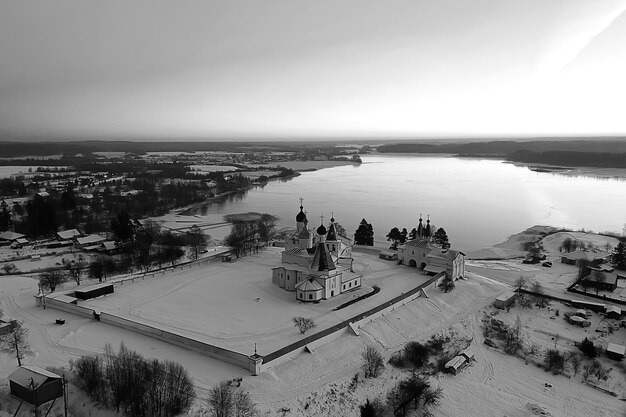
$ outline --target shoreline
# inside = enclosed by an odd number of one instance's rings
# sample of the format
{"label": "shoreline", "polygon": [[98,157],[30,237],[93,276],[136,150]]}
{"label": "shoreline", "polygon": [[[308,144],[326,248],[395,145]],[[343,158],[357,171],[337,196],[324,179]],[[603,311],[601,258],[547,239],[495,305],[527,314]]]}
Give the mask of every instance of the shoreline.
{"label": "shoreline", "polygon": [[[213,197],[210,197],[200,202],[196,203],[180,208],[172,209],[169,214],[182,215],[194,215],[193,211],[198,209],[203,206],[218,202],[233,194],[242,193],[260,186],[262,187],[273,181],[290,180],[299,176],[304,172],[313,172],[324,169],[347,165],[353,165],[356,163],[349,161],[337,161],[329,160],[327,161],[286,161],[292,164],[302,163],[303,167],[299,168],[277,164],[276,167],[285,167],[293,170],[294,174],[282,177],[277,177],[269,178],[267,182],[256,184],[251,184],[250,186],[221,193]],[[316,164],[321,166],[311,166],[311,164]]]}

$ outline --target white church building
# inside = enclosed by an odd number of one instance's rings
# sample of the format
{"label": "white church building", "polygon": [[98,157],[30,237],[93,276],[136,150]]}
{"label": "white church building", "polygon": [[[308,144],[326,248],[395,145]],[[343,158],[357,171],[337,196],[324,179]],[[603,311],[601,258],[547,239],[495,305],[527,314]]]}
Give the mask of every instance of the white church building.
{"label": "white church building", "polygon": [[308,229],[308,221],[301,203],[300,211],[296,216],[296,232],[286,238],[284,243],[285,249],[282,253],[282,261],[279,266],[272,268],[272,282],[285,290],[295,292],[297,300],[305,302],[318,302],[361,287],[362,275],[354,273],[352,269],[353,258],[351,252],[352,240],[338,234],[335,225],[335,219],[331,217],[329,228],[324,227],[323,222],[314,232]]}

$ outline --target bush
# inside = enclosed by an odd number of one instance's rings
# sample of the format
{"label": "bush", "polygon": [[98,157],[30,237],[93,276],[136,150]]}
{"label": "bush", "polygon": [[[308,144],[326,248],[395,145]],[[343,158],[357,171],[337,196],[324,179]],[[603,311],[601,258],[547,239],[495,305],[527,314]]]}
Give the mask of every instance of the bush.
{"label": "bush", "polygon": [[548,369],[554,371],[558,372],[562,372],[564,368],[565,360],[563,354],[559,351],[555,349],[551,349],[546,352],[545,362]]}
{"label": "bush", "polygon": [[301,334],[304,334],[309,330],[315,327],[316,326],[315,322],[311,319],[303,317],[295,317],[294,316],[293,321],[296,327],[297,327]]}
{"label": "bush", "polygon": [[404,352],[404,360],[410,364],[417,369],[423,367],[426,363],[427,365],[431,352],[430,348],[417,342],[410,342],[405,345],[403,352]]}
{"label": "bush", "polygon": [[455,284],[451,277],[449,277],[446,273],[446,275],[441,281],[438,285],[438,288],[445,293],[447,293],[453,291],[455,287]]}
{"label": "bush", "polygon": [[384,369],[384,361],[382,355],[376,348],[371,346],[367,346],[362,353],[362,359],[363,361],[362,366],[366,378],[377,378],[381,374]]}
{"label": "bush", "polygon": [[587,338],[585,338],[580,344],[578,347],[587,357],[592,358],[596,357],[597,353],[596,348],[593,343]]}

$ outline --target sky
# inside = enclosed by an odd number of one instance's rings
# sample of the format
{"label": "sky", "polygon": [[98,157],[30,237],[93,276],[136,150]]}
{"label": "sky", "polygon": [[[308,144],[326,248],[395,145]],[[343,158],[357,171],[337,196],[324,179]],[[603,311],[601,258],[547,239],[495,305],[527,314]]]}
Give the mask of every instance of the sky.
{"label": "sky", "polygon": [[308,1],[286,0],[106,0],[0,0],[0,140],[61,140],[110,139],[155,140],[385,138],[598,135],[626,135],[626,0],[320,0]]}

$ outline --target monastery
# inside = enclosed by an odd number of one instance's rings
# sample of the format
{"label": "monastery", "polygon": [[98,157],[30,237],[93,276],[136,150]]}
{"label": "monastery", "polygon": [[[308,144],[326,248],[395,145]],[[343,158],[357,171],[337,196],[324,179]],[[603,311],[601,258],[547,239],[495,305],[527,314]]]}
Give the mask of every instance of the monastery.
{"label": "monastery", "polygon": [[329,228],[324,227],[322,215],[322,222],[314,233],[308,227],[308,222],[301,200],[300,211],[296,216],[296,232],[284,240],[285,249],[282,253],[282,261],[280,265],[272,269],[272,282],[288,291],[295,291],[297,300],[308,302],[316,302],[334,297],[340,294],[360,287],[362,275],[354,273],[352,269],[353,258],[351,252],[352,240],[338,234],[335,225],[335,219],[331,216]]}

